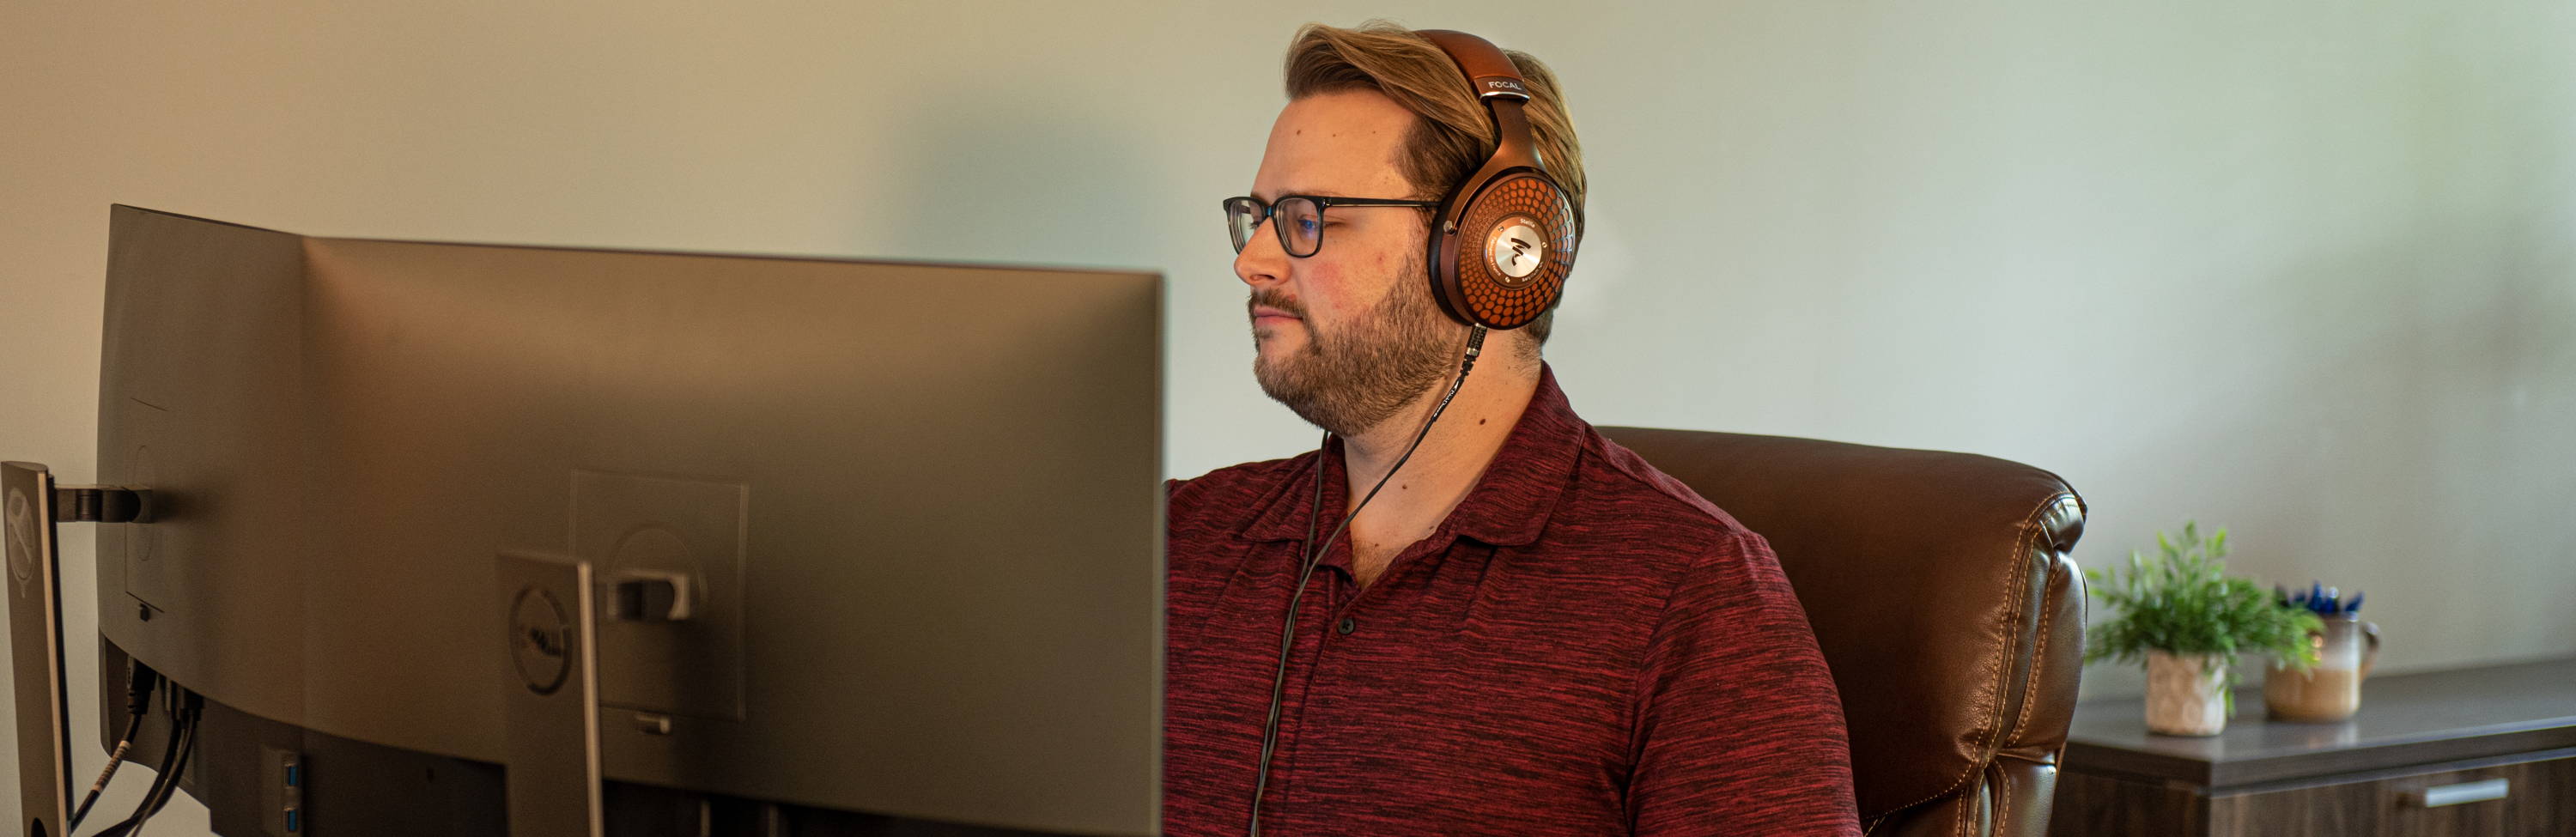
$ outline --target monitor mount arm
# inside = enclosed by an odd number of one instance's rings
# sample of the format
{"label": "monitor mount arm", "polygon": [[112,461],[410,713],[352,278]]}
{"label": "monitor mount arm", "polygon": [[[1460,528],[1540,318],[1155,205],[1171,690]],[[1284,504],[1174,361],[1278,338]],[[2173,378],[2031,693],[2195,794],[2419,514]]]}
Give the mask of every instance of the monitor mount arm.
{"label": "monitor mount arm", "polygon": [[148,523],[154,519],[153,493],[147,489],[115,486],[56,485],[48,467],[38,463],[0,462],[0,540],[4,545],[9,577],[8,609],[18,749],[23,835],[64,836],[72,797],[68,703],[64,665],[57,528],[60,523]]}

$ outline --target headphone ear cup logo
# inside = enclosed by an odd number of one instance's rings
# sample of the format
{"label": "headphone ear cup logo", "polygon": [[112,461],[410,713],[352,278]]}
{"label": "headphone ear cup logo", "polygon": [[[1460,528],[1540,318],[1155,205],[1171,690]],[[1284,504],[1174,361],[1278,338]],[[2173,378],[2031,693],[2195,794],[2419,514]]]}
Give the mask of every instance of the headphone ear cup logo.
{"label": "headphone ear cup logo", "polygon": [[1535,228],[1536,220],[1523,216],[1505,218],[1498,227],[1490,231],[1487,237],[1486,256],[1500,283],[1514,286],[1525,284],[1538,270],[1547,252],[1546,237]]}

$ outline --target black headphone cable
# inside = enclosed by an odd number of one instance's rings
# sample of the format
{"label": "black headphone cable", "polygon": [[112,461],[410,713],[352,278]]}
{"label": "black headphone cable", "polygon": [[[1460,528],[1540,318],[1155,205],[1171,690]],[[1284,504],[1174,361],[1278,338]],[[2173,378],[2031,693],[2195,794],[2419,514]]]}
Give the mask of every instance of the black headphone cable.
{"label": "black headphone cable", "polygon": [[1473,325],[1470,330],[1460,370],[1400,457],[1327,536],[1321,548],[1313,548],[1315,528],[1321,515],[1325,447],[1333,434],[1328,430],[1319,446],[1314,493],[1309,516],[1308,549],[1283,622],[1281,647],[1265,722],[1247,835],[1259,837],[1261,805],[1276,744],[1283,703],[1286,671],[1294,642],[1296,620],[1302,596],[1321,559],[1356,516],[1410,458],[1463,385],[1478,358],[1488,330],[1483,325]]}

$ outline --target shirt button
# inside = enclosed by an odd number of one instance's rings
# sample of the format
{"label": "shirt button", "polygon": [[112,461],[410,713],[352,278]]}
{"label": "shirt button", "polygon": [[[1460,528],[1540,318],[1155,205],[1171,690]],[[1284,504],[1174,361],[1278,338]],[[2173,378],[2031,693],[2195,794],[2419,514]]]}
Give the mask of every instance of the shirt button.
{"label": "shirt button", "polygon": [[1341,619],[1337,625],[1337,632],[1344,635],[1352,634],[1356,629],[1356,621],[1354,617],[1346,616]]}

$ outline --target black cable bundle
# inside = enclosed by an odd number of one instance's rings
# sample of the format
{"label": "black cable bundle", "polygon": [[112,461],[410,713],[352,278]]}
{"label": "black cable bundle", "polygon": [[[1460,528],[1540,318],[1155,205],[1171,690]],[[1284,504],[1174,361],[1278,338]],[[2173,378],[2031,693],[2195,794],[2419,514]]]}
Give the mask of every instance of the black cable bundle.
{"label": "black cable bundle", "polygon": [[72,833],[84,819],[123,762],[141,728],[150,707],[150,699],[159,681],[158,674],[142,663],[128,659],[127,707],[129,721],[105,767],[63,827],[66,835]]}
{"label": "black cable bundle", "polygon": [[98,832],[90,837],[128,837],[138,832],[142,825],[161,810],[177,792],[187,763],[193,757],[197,723],[201,710],[194,695],[177,690],[172,697],[178,705],[174,710],[171,740],[166,744],[160,771],[133,813],[125,819]]}

